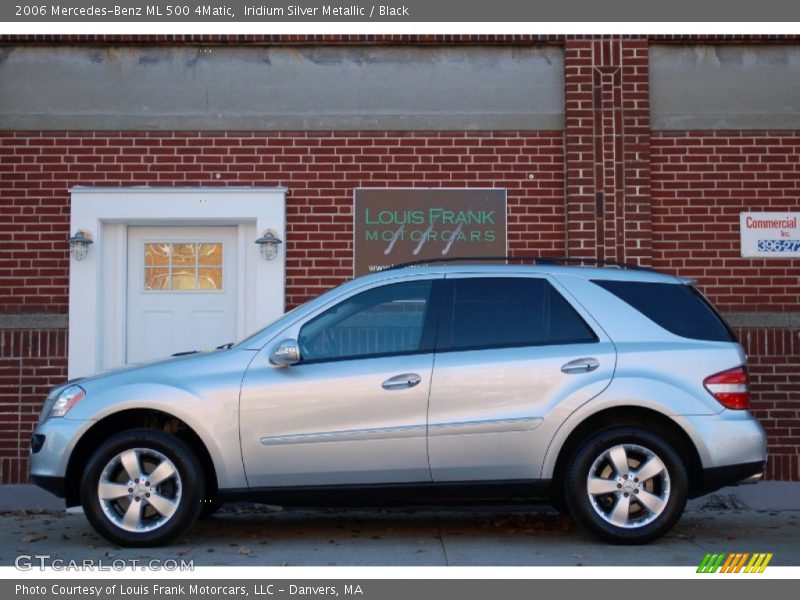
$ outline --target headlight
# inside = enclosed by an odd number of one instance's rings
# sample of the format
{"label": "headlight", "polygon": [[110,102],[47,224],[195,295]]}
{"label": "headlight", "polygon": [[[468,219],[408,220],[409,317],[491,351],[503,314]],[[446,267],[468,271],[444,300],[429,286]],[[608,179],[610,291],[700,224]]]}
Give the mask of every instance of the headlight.
{"label": "headlight", "polygon": [[61,391],[57,397],[55,402],[49,412],[48,417],[64,417],[70,409],[86,395],[85,391],[81,387],[76,385],[72,385]]}

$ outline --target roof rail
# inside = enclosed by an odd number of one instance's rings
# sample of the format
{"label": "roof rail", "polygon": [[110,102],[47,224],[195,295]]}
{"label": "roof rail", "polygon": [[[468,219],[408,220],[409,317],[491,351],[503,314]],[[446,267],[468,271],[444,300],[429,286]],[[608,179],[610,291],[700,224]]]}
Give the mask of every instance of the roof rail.
{"label": "roof rail", "polygon": [[656,269],[623,262],[604,260],[585,257],[559,257],[537,256],[473,256],[471,257],[457,257],[424,259],[396,264],[383,270],[394,270],[424,265],[443,264],[458,262],[495,262],[502,261],[506,263],[515,262],[525,263],[529,262],[533,265],[566,263],[567,264],[589,264],[604,267],[611,267],[641,271],[658,272]]}

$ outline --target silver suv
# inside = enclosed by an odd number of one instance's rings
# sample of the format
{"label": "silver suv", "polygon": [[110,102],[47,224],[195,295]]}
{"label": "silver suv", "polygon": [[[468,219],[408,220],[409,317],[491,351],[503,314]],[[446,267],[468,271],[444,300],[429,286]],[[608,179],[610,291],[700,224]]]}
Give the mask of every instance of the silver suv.
{"label": "silver suv", "polygon": [[727,326],[690,281],[640,268],[565,266],[539,260],[536,265],[458,263],[392,269],[350,281],[289,312],[274,323],[238,344],[64,383],[49,394],[31,444],[32,481],[82,508],[93,527],[110,541],[123,546],[151,546],[168,542],[225,501],[247,499],[290,506],[504,503],[549,498],[589,531],[613,543],[642,543],[660,537],[678,521],[687,499],[727,485],[759,479],[767,453],[763,429],[748,412],[749,394],[745,354]]}

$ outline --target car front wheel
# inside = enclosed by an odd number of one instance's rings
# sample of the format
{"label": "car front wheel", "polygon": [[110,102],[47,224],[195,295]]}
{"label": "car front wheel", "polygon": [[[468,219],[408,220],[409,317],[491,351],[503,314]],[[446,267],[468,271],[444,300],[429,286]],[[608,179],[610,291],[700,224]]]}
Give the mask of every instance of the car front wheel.
{"label": "car front wheel", "polygon": [[651,541],[663,535],[673,527],[683,512],[687,498],[688,480],[685,466],[678,455],[663,438],[646,430],[632,427],[621,427],[600,432],[589,439],[578,449],[571,463],[565,483],[565,499],[570,513],[579,524],[592,533],[608,541],[620,544],[639,544]]}
{"label": "car front wheel", "polygon": [[178,438],[157,430],[147,429],[135,429],[116,434],[103,443],[91,457],[85,467],[81,483],[81,501],[88,520],[103,537],[121,546],[136,547],[158,546],[173,540],[187,529],[199,515],[204,491],[204,482],[201,467],[191,450]]}

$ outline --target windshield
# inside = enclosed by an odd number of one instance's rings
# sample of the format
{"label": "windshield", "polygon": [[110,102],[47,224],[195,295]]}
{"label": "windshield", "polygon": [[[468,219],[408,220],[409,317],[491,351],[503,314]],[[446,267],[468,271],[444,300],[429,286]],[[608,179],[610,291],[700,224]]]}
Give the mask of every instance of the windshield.
{"label": "windshield", "polygon": [[[295,313],[302,311],[310,311],[323,306],[343,293],[343,287],[356,283],[355,287],[351,287],[351,289],[359,289],[362,287],[355,282],[360,282],[365,279],[370,279],[366,276],[346,281],[339,285],[330,289],[318,296],[309,300],[302,304],[295,307],[274,321],[245,338],[237,343],[235,347],[246,347],[259,348],[263,345],[261,340],[257,339],[263,336],[269,334],[268,330],[275,328],[275,333],[284,327],[284,323],[288,325]],[[411,273],[406,273],[402,274],[398,273],[396,279],[400,280]]]}
{"label": "windshield", "polygon": [[285,313],[277,319],[248,336],[237,343],[235,347],[245,347],[250,345],[266,332],[270,328],[277,326],[284,320],[291,320],[292,315],[313,305],[320,304],[324,304],[332,295],[336,295],[342,286],[349,282],[345,282],[297,306]]}
{"label": "windshield", "polygon": [[297,312],[302,308],[308,305],[310,301],[304,303],[297,306],[280,316],[279,318],[253,333],[235,344],[236,347],[245,346],[249,345],[249,343],[259,336],[265,331],[280,321],[288,317]]}

